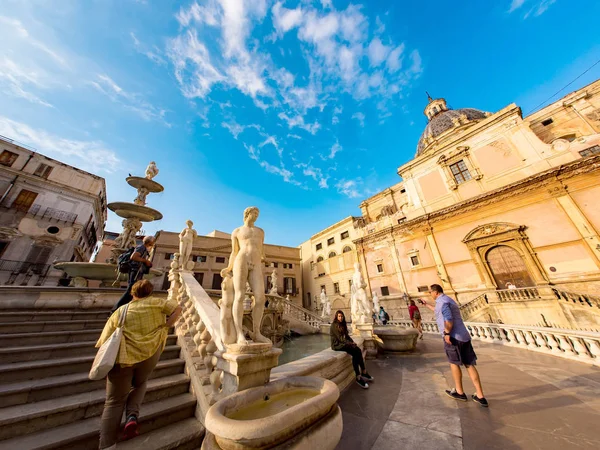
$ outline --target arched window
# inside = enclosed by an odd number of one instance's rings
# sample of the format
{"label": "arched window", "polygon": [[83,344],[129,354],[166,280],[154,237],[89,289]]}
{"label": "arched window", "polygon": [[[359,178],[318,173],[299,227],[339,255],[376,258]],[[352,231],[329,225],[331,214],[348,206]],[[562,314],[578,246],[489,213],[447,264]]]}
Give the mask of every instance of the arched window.
{"label": "arched window", "polygon": [[325,259],[321,256],[319,256],[317,259],[317,263],[321,262]]}
{"label": "arched window", "polygon": [[345,246],[343,249],[343,253],[351,252],[352,250],[353,249],[349,246]]}
{"label": "arched window", "polygon": [[328,257],[331,258],[336,256],[336,252],[333,251],[329,253]]}

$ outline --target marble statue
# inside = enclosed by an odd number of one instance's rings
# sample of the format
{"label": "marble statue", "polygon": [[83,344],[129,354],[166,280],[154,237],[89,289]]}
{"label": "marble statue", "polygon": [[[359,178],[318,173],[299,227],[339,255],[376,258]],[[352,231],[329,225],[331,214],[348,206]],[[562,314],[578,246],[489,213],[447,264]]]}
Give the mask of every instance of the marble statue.
{"label": "marble statue", "polygon": [[352,278],[351,312],[352,322],[358,324],[369,324],[372,322],[371,315],[372,317],[371,309],[371,305],[366,293],[365,288],[367,286],[360,270],[360,266],[359,262],[354,264],[355,271]]}
{"label": "marble statue", "polygon": [[247,344],[243,330],[244,299],[246,292],[246,283],[250,284],[254,297],[254,305],[252,310],[253,328],[253,343],[272,343],[269,339],[261,334],[260,329],[265,306],[265,289],[262,268],[265,261],[264,248],[264,231],[254,225],[259,215],[259,210],[255,207],[248,207],[243,213],[244,225],[234,230],[231,236],[232,242],[232,251],[229,261],[228,267],[221,271],[221,275],[224,279],[230,273],[233,280],[234,297],[232,314],[237,337],[237,344]]}
{"label": "marble statue", "polygon": [[194,240],[197,236],[197,232],[192,228],[194,223],[190,220],[186,220],[187,227],[183,229],[179,235],[179,239],[180,241],[179,246],[180,262],[181,266],[184,270],[187,269],[188,262],[190,258],[193,246]]}
{"label": "marble statue", "polygon": [[143,206],[146,205],[146,198],[149,193],[148,189],[144,187],[140,187],[139,189],[138,187],[138,194],[134,201],[135,204]]}
{"label": "marble statue", "polygon": [[278,295],[278,280],[277,271],[273,270],[271,277],[271,284],[272,286],[269,292],[270,295]]}
{"label": "marble statue", "polygon": [[232,273],[228,271],[223,278],[222,285],[221,283],[222,297],[218,302],[220,309],[220,327],[221,337],[224,344],[232,344],[236,342],[237,338],[236,324],[233,319],[233,313],[234,295],[235,297]]}
{"label": "marble statue", "polygon": [[320,296],[320,301],[322,310],[321,311],[321,317],[326,318],[324,317],[329,317],[331,313],[331,305],[329,300],[326,294],[324,289],[322,289]]}
{"label": "marble statue", "polygon": [[372,294],[373,306],[373,312],[376,312],[374,313],[379,314],[380,306],[379,300],[377,294],[373,290]]}
{"label": "marble statue", "polygon": [[145,177],[150,180],[154,178],[159,172],[159,170],[156,166],[155,162],[151,161],[147,167],[145,173]]}
{"label": "marble statue", "polygon": [[246,311],[250,311],[252,310],[252,306],[253,300],[252,290],[249,283],[247,281],[246,283],[246,289],[244,301],[244,310]]}

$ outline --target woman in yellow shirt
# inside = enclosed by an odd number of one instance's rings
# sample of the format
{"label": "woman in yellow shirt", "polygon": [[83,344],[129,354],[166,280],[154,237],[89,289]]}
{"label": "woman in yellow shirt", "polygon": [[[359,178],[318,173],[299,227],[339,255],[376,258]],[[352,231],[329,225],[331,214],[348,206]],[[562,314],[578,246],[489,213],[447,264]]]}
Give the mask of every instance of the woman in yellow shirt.
{"label": "woman in yellow shirt", "polygon": [[[147,380],[155,367],[165,346],[169,328],[173,326],[181,313],[181,308],[175,300],[152,297],[153,287],[148,280],[140,280],[133,285],[131,292],[133,300],[129,303],[123,327],[123,335],[115,365],[108,375],[106,399],[101,421],[100,449],[115,449],[123,411],[126,407],[126,420],[123,439],[129,439],[138,435],[138,422],[139,410],[146,391]],[[127,305],[123,305],[115,311],[106,324],[95,347],[99,347],[115,332],[120,317]]]}

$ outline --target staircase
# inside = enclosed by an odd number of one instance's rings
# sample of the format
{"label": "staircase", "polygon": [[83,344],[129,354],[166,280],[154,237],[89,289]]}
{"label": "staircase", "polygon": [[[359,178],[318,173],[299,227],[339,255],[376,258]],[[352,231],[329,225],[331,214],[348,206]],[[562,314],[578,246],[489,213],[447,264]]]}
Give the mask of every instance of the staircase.
{"label": "staircase", "polygon": [[[37,310],[0,310],[0,450],[59,449],[97,449],[100,423],[105,397],[105,380],[92,381],[87,378],[96,350],[94,346],[109,315],[108,310],[63,310],[59,311]],[[140,436],[118,445],[119,450],[137,449],[152,450],[182,449],[199,449],[204,435],[204,426],[195,418],[196,398],[190,391],[190,383],[175,335],[171,334],[168,338],[166,347],[148,383],[148,388],[140,413]]]}
{"label": "staircase", "polygon": [[297,305],[286,299],[280,298],[279,300],[283,309],[283,315],[284,319],[289,321],[290,329],[295,332],[302,335],[309,334],[318,333],[322,324],[327,324],[327,322],[317,314],[314,312]]}

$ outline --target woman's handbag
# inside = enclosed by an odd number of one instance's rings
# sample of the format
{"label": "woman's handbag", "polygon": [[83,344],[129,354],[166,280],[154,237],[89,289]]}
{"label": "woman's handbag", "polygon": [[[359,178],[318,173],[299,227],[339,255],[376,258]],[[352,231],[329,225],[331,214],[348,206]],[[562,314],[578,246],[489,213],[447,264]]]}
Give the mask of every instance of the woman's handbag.
{"label": "woman's handbag", "polygon": [[123,333],[122,328],[124,324],[129,305],[126,305],[122,312],[116,329],[110,337],[104,343],[99,349],[97,353],[88,376],[89,380],[100,380],[106,377],[107,375],[114,366],[119,350]]}
{"label": "woman's handbag", "polygon": [[417,310],[415,311],[414,311],[413,315],[413,319],[417,320],[421,320],[421,316],[419,311]]}

